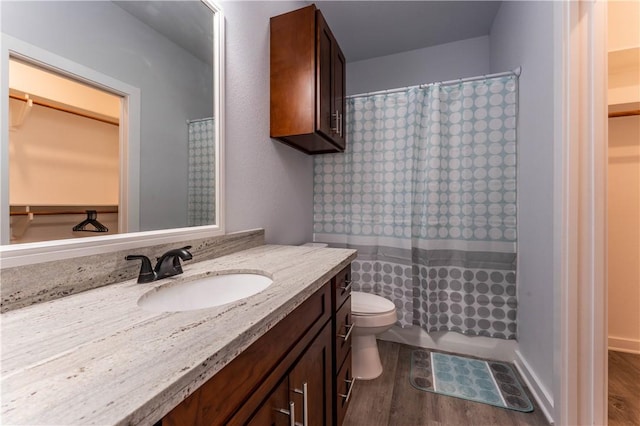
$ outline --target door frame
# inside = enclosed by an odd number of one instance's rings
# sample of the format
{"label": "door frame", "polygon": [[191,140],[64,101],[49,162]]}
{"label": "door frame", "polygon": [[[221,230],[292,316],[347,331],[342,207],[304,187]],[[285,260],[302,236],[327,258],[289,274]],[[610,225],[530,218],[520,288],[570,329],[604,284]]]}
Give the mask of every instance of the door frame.
{"label": "door frame", "polygon": [[554,415],[556,424],[607,425],[608,370],[607,361],[607,249],[606,175],[607,166],[607,3],[603,0],[587,0],[576,2],[560,2],[556,3],[555,24],[559,41],[555,51],[556,117],[555,133],[556,143],[554,175],[556,189],[554,196],[555,254],[554,278],[556,282],[555,308],[557,328],[555,334],[554,353]]}

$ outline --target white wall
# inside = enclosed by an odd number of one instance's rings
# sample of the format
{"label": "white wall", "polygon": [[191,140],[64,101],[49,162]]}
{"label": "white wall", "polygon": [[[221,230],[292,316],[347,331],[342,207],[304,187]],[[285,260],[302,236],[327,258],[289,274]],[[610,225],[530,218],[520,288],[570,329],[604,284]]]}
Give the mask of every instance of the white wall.
{"label": "white wall", "polygon": [[266,229],[266,242],[271,243],[297,244],[312,240],[313,178],[313,158],[269,138],[269,17],[304,7],[306,2],[270,2],[222,2],[226,28],[226,224],[228,232],[261,227]]}
{"label": "white wall", "polygon": [[110,2],[1,2],[2,32],[141,89],[140,216],[140,230],[173,228],[187,225],[187,131],[186,120],[210,116],[212,109],[212,93],[205,90],[212,79],[211,68]]}
{"label": "white wall", "polygon": [[[310,241],[312,237],[313,201],[313,159],[269,138],[269,18],[305,6],[309,2],[241,2],[227,1],[221,3],[226,20],[226,166],[226,212],[227,230],[232,231],[260,227],[265,227],[267,242],[294,244]],[[347,64],[347,90],[350,94],[489,73],[489,42],[486,36],[453,43]]]}
{"label": "white wall", "polygon": [[475,38],[444,44],[356,62],[347,63],[347,94],[349,95],[386,89],[390,89],[427,83],[475,76],[489,73],[490,68],[489,41],[488,35]]}
{"label": "white wall", "polygon": [[522,66],[522,74],[520,78],[518,147],[519,169],[518,184],[519,218],[518,253],[518,335],[520,356],[537,378],[542,390],[552,399],[554,371],[554,287],[553,205],[554,123],[554,61],[553,2],[503,2],[495,19],[490,33],[491,53],[491,71],[496,72]]}

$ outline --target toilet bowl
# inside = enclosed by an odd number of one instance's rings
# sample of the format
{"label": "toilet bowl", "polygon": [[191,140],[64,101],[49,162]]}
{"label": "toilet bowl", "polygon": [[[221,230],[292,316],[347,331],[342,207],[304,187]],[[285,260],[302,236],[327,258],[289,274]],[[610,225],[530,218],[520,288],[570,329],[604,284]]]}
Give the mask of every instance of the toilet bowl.
{"label": "toilet bowl", "polygon": [[382,374],[383,368],[381,363],[376,340],[376,336],[392,327],[397,320],[396,308],[393,302],[379,296],[362,292],[352,291],[351,296],[352,320],[354,325],[352,335],[352,376],[363,381],[377,378]]}

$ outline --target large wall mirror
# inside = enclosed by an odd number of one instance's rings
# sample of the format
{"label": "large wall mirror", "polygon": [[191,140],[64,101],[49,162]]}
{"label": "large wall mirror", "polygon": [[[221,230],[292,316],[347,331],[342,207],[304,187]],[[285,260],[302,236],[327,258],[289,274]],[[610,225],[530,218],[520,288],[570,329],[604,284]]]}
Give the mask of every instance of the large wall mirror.
{"label": "large wall mirror", "polygon": [[189,235],[214,235],[223,232],[223,161],[223,19],[219,7],[207,0],[155,1],[0,1],[2,41],[2,119],[0,191],[1,239],[3,259],[20,252],[45,253],[67,249],[134,244],[140,241],[176,239]]}

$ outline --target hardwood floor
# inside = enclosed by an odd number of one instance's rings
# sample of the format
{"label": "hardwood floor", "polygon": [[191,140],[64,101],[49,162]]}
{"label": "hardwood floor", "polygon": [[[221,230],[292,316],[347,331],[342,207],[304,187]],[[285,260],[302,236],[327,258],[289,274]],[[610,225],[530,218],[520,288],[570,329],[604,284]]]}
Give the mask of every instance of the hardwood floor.
{"label": "hardwood floor", "polygon": [[377,341],[384,370],[383,375],[374,380],[356,382],[352,398],[343,426],[428,426],[453,425],[549,425],[545,417],[531,396],[529,390],[524,388],[535,407],[533,413],[524,413],[415,389],[409,382],[410,364],[410,354],[414,347],[386,341]]}
{"label": "hardwood floor", "polygon": [[610,426],[635,425],[640,425],[640,355],[613,351],[608,352],[609,373],[608,418]]}

